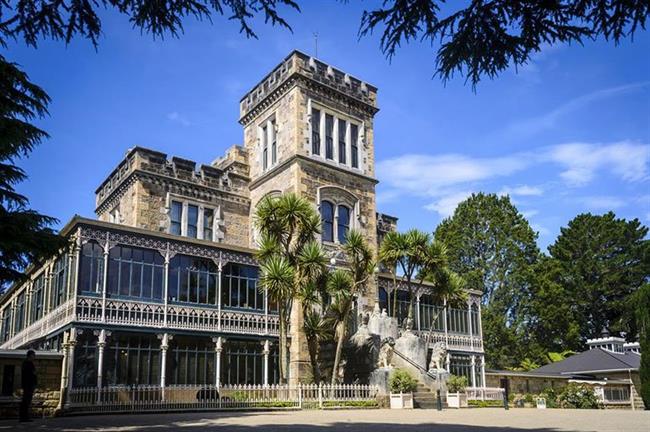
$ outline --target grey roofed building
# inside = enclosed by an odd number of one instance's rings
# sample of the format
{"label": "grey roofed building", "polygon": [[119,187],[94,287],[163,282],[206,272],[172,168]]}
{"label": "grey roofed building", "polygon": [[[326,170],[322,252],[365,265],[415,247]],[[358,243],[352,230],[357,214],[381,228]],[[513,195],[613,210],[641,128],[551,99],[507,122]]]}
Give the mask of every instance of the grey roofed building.
{"label": "grey roofed building", "polygon": [[580,375],[596,373],[635,370],[639,369],[641,355],[629,352],[623,353],[617,353],[605,350],[600,348],[592,349],[576,354],[558,362],[548,364],[532,371],[534,373],[541,373],[567,375]]}

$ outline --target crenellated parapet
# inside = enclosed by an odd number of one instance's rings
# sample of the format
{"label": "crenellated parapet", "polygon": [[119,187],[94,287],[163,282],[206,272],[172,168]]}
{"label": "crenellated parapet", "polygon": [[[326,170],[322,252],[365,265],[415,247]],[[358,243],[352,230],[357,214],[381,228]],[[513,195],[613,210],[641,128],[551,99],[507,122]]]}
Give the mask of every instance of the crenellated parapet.
{"label": "crenellated parapet", "polygon": [[316,90],[327,93],[332,97],[345,99],[347,105],[354,105],[358,109],[369,112],[373,115],[378,111],[376,98],[377,88],[332,66],[302,52],[296,50],[291,53],[280,64],[241,99],[240,104],[240,123],[246,125],[262,111],[267,107],[271,105],[281,96],[289,91],[292,86],[300,82]]}

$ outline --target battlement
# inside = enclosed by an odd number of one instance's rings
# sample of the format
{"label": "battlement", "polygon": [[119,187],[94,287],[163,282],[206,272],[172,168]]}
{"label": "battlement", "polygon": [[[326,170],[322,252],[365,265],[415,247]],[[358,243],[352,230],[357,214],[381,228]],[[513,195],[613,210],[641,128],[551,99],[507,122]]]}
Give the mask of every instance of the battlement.
{"label": "battlement", "polygon": [[207,165],[175,156],[168,158],[167,154],[142,147],[134,147],[128,151],[125,157],[96,190],[96,212],[99,214],[106,210],[102,208],[111,197],[124,186],[128,186],[137,174],[151,174],[171,180],[179,180],[201,186],[228,192],[246,194],[248,181],[248,173],[247,156],[240,151],[234,151],[230,152],[216,164]]}
{"label": "battlement", "polygon": [[270,73],[261,80],[254,88],[244,95],[240,102],[240,123],[245,124],[250,113],[263,103],[285,84],[297,77],[302,77],[342,94],[354,101],[365,105],[375,113],[377,109],[376,98],[377,88],[374,86],[302,52],[295,50],[288,56]]}

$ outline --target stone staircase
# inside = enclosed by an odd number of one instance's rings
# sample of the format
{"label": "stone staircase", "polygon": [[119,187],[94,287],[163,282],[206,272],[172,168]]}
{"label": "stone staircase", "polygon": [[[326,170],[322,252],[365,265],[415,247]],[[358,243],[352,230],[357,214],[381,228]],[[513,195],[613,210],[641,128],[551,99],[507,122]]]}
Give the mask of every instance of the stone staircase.
{"label": "stone staircase", "polygon": [[644,404],[643,400],[636,390],[636,386],[632,385],[631,387],[633,402],[635,409],[639,410],[643,410],[644,408]]}
{"label": "stone staircase", "polygon": [[[436,394],[433,392],[426,386],[421,383],[419,383],[417,388],[413,395],[414,408],[427,409],[436,409],[437,405]],[[443,400],[443,409],[445,404]]]}

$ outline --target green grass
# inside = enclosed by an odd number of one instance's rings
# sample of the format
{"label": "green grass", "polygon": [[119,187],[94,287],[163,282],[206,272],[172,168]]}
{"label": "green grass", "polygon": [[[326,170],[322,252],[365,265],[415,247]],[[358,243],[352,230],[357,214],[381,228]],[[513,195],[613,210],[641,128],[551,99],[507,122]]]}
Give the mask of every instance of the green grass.
{"label": "green grass", "polygon": [[471,400],[467,402],[470,407],[484,408],[493,407],[499,407],[503,408],[504,404],[503,405],[503,401],[489,400],[482,401],[480,400]]}

